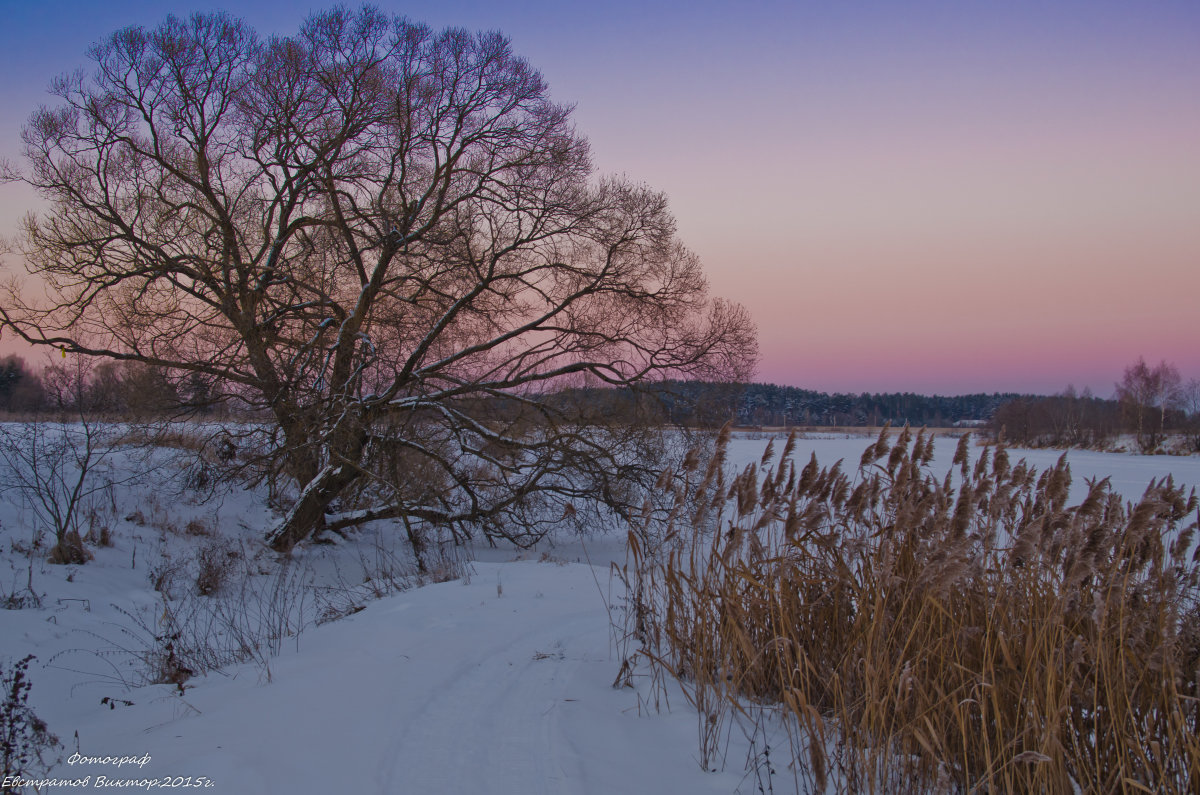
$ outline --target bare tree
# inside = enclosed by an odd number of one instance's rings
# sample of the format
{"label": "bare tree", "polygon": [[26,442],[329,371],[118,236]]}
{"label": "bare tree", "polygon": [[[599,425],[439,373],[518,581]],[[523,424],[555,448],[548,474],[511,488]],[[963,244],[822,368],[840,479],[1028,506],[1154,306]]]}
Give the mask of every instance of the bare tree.
{"label": "bare tree", "polygon": [[1181,408],[1185,416],[1185,431],[1189,449],[1194,452],[1200,452],[1200,379],[1191,378],[1181,390]]}
{"label": "bare tree", "polygon": [[579,383],[625,388],[665,378],[743,379],[757,358],[754,328],[742,307],[709,298],[698,260],[678,242],[665,196],[638,184],[594,175],[586,141],[573,129],[570,108],[551,101],[541,75],[513,53],[503,35],[428,28],[368,8],[317,13],[292,37],[260,38],[242,22],[221,14],[171,18],[155,30],[127,27],[91,51],[95,73],[64,76],[52,86],[60,104],[34,113],[24,132],[27,169],[17,177],[41,191],[51,209],[25,221],[21,244],[29,270],[47,284],[48,301],[15,286],[0,310],[2,322],[30,342],[82,354],[143,362],[210,385],[270,417],[268,454],[297,485],[297,498],[268,540],[284,551],[322,526],[337,528],[377,518],[522,535],[552,514],[572,515],[577,500],[593,499],[623,511],[634,497],[629,478],[642,474],[627,426],[597,429],[571,402],[546,401],[545,394]]}
{"label": "bare tree", "polygon": [[1151,452],[1157,449],[1161,443],[1166,428],[1168,411],[1179,406],[1183,396],[1183,386],[1179,371],[1164,360],[1152,368],[1140,356],[1136,362],[1125,369],[1122,380],[1116,384],[1117,397],[1124,409],[1131,427],[1136,433],[1139,445],[1144,451]]}

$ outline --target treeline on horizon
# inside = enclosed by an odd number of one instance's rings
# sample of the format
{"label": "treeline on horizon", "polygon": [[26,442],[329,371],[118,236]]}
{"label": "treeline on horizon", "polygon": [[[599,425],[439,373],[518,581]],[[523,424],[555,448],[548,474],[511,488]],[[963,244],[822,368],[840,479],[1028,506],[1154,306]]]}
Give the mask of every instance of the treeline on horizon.
{"label": "treeline on horizon", "polygon": [[718,425],[731,418],[739,425],[759,427],[877,427],[887,424],[897,427],[972,427],[1016,446],[1033,447],[1112,449],[1127,435],[1140,452],[1200,452],[1200,383],[1194,380],[1186,384],[1168,364],[1150,368],[1141,360],[1128,369],[1113,398],[1098,398],[1086,390],[1081,393],[1069,386],[1057,395],[987,393],[947,396],[906,393],[828,393],[772,384],[716,384],[700,382],[670,382],[656,388],[671,420],[687,424]]}
{"label": "treeline on horizon", "polygon": [[[730,383],[699,381],[665,381],[618,389],[597,386],[565,388],[534,399],[567,414],[597,420],[649,420],[699,427],[718,427],[731,420],[741,427],[893,427],[972,427],[1019,446],[1111,448],[1124,433],[1132,435],[1143,452],[1156,452],[1169,437],[1183,437],[1181,452],[1200,452],[1200,393],[1174,376],[1179,385],[1168,390],[1172,375],[1165,365],[1150,369],[1141,362],[1128,369],[1115,398],[1102,398],[1071,388],[1052,396],[1015,393],[979,393],[950,396],[910,393],[830,393],[770,383]],[[142,416],[172,413],[207,414],[215,407],[231,410],[219,387],[192,376],[174,380],[146,365],[104,362],[88,368],[85,374],[63,362],[34,371],[19,356],[0,357],[0,411],[14,416],[68,410],[123,416]],[[512,421],[528,412],[528,396],[522,401],[496,397],[479,406],[477,415]]]}
{"label": "treeline on horizon", "polygon": [[[549,403],[613,417],[627,417],[652,412],[667,421],[691,425],[721,425],[732,419],[738,425],[765,426],[878,426],[884,424],[941,427],[957,423],[986,421],[1004,402],[1031,397],[1014,393],[931,396],[909,393],[830,393],[766,383],[727,383],[700,381],[664,381],[642,384],[636,388],[578,387],[562,389],[541,398]],[[54,362],[40,369],[30,368],[19,356],[0,358],[0,411],[23,413],[77,409],[110,414],[152,414],[183,406],[199,406],[220,399],[220,387],[196,377],[172,378],[155,368],[135,363],[98,362],[82,371],[70,361]],[[492,402],[497,415],[511,414],[516,408],[499,397]]]}
{"label": "treeline on horizon", "polygon": [[741,427],[877,427],[886,424],[917,427],[984,426],[1000,407],[1012,401],[1037,399],[1037,396],[1010,393],[974,394],[954,396],[926,395],[911,393],[831,393],[766,383],[723,383],[700,381],[669,381],[641,385],[635,390],[616,390],[597,387],[565,389],[546,399],[561,406],[571,401],[578,407],[587,407],[596,415],[629,417],[655,415],[668,422],[686,425],[717,427],[730,420]]}

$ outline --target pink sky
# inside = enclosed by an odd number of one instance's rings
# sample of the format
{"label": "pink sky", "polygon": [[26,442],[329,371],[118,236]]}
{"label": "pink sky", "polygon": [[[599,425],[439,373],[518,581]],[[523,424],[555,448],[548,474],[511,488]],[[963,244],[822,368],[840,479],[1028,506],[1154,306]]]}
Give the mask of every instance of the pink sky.
{"label": "pink sky", "polygon": [[[577,103],[576,117],[602,171],[624,173],[669,193],[683,240],[703,257],[715,293],[745,303],[759,324],[762,358],[758,379],[831,391],[1056,392],[1071,384],[1107,397],[1123,368],[1137,357],[1174,362],[1187,378],[1200,376],[1200,5],[1190,2],[1131,4],[1092,2],[973,4],[930,2],[827,8],[829,4],[696,2],[685,16],[670,2],[582,6],[535,2],[518,7],[465,1],[406,3],[405,12],[434,24],[501,29],[547,78],[556,98]],[[129,0],[64,16],[65,2],[19,12],[0,40],[6,72],[20,70],[5,92],[0,154],[12,158],[18,148],[17,130],[52,74],[82,64],[86,43],[124,23],[156,24],[168,7]],[[251,2],[238,8],[261,30],[285,30],[299,19],[283,2]],[[7,232],[27,199],[11,186],[0,186],[0,231]],[[176,11],[213,4],[168,4]]]}

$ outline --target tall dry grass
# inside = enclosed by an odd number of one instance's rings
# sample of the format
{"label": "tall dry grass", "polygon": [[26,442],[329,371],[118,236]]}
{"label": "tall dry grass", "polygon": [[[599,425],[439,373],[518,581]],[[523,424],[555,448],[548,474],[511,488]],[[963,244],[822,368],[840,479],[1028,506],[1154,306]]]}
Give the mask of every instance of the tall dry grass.
{"label": "tall dry grass", "polygon": [[[959,444],[952,471],[939,479],[928,472],[933,438],[904,429],[892,443],[886,429],[864,454],[856,472],[792,463],[793,437],[775,463],[773,449],[730,481],[725,474],[726,429],[706,466],[695,453],[660,479],[661,504],[647,503],[645,523],[630,533],[630,560],[621,572],[630,592],[626,630],[656,678],[675,677],[698,709],[702,765],[714,765],[734,718],[774,757],[756,757],[759,789],[770,790],[786,775],[803,792],[1196,792],[1200,787],[1200,616],[1196,499],[1167,480],[1151,483],[1137,504],[1126,504],[1104,481],[1092,482],[1082,504],[1066,506],[1071,476],[1065,459],[1040,475],[1022,462],[1012,465],[1003,447],[985,451],[971,466],[967,436]],[[786,737],[787,759],[781,765],[779,744],[766,748],[771,731]]]}

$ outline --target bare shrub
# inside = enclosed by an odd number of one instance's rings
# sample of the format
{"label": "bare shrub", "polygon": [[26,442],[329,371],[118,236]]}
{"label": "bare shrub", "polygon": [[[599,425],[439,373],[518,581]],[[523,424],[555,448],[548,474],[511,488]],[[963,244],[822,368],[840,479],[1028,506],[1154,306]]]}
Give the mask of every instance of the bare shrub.
{"label": "bare shrub", "polygon": [[0,609],[11,610],[18,610],[41,607],[43,597],[30,588],[18,588],[14,586],[11,590],[0,589]]}
{"label": "bare shrub", "polygon": [[34,586],[35,560],[40,559],[44,540],[44,531],[35,526],[30,529],[30,537],[27,544],[12,537],[9,538],[10,552],[25,558],[25,580],[23,589],[17,586],[15,575],[12,589],[8,591],[0,590],[0,607],[13,610],[42,606],[42,596],[38,594]]}
{"label": "bare shrub", "polygon": [[7,466],[0,474],[0,490],[13,490],[23,495],[37,522],[54,533],[56,542],[51,551],[51,563],[82,564],[92,557],[83,547],[82,532],[92,499],[112,487],[112,481],[97,478],[97,471],[113,449],[111,436],[102,425],[82,416],[74,422],[63,420],[51,422],[41,420],[0,425],[0,460]]}
{"label": "bare shrub", "polygon": [[241,553],[237,547],[227,542],[218,541],[206,544],[199,549],[196,555],[196,576],[195,581],[197,593],[202,596],[209,596],[221,591],[235,573]]}
{"label": "bare shrub", "polygon": [[88,543],[103,547],[113,547],[113,539],[111,529],[106,525],[102,525],[98,527],[92,526],[82,540]]}
{"label": "bare shrub", "polygon": [[126,619],[110,634],[86,633],[99,642],[98,647],[69,649],[53,657],[50,663],[103,681],[112,681],[129,688],[148,684],[170,684],[182,692],[192,677],[239,663],[253,662],[269,674],[269,659],[281,651],[285,642],[297,642],[304,628],[316,620],[315,601],[311,595],[312,573],[307,567],[285,562],[266,574],[259,574],[259,566],[240,548],[228,543],[212,545],[217,566],[222,569],[220,586],[205,595],[197,588],[182,587],[189,573],[196,574],[195,558],[173,559],[163,556],[150,575],[162,597],[155,606],[132,610],[114,606]]}
{"label": "bare shrub", "polygon": [[29,655],[7,667],[0,666],[0,685],[4,699],[0,706],[0,757],[3,763],[2,772],[6,780],[1,791],[5,793],[17,793],[22,788],[17,784],[9,785],[8,777],[31,777],[43,772],[49,767],[46,756],[61,747],[58,738],[50,732],[46,723],[38,717],[28,705],[27,700],[32,685],[28,677],[28,664],[36,658]]}
{"label": "bare shrub", "polygon": [[69,530],[60,536],[56,544],[51,548],[48,559],[50,563],[63,565],[82,564],[92,559],[93,555],[84,545],[83,541],[77,530]]}
{"label": "bare shrub", "polygon": [[184,534],[192,536],[208,536],[212,535],[212,531],[204,521],[197,519],[192,519],[185,525]]}
{"label": "bare shrub", "polygon": [[[280,653],[285,641],[298,638],[304,627],[313,620],[308,589],[311,573],[303,567],[285,563],[266,576],[251,576],[245,556],[239,552],[230,558],[230,546],[215,551],[224,578],[219,587],[206,596],[197,588],[195,595],[188,594],[176,599],[165,599],[153,638],[140,654],[151,672],[175,660],[192,675],[251,660],[266,668],[268,659]],[[164,667],[170,673],[171,664]]]}
{"label": "bare shrub", "polygon": [[[659,480],[669,507],[662,531],[647,521],[630,533],[630,561],[620,572],[630,591],[623,632],[641,646],[635,657],[679,680],[701,714],[701,763],[716,759],[719,728],[732,718],[745,725],[754,742],[763,742],[769,726],[786,738],[796,790],[854,792],[1194,792],[1200,782],[1200,571],[1195,539],[1197,500],[1167,480],[1151,483],[1139,502],[1127,505],[1102,481],[1092,482],[1084,502],[1066,506],[1071,475],[1065,459],[1040,474],[996,447],[970,466],[965,436],[944,479],[927,473],[933,439],[904,430],[893,444],[885,432],[867,450],[854,477],[811,461],[799,468],[791,461],[792,437],[775,465],[771,446],[761,461],[727,481],[724,472],[725,431],[707,468],[694,464]],[[773,768],[759,764],[759,780]]]}
{"label": "bare shrub", "polygon": [[164,551],[148,569],[148,578],[151,585],[156,592],[161,593],[169,598],[174,592],[178,582],[183,576],[187,567],[186,560],[175,558]]}

